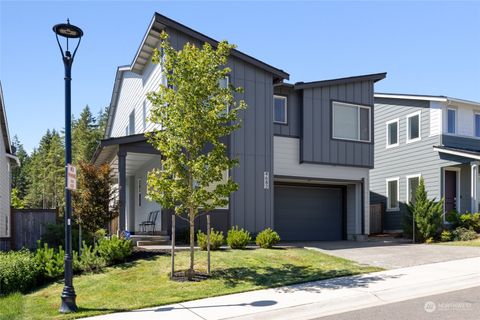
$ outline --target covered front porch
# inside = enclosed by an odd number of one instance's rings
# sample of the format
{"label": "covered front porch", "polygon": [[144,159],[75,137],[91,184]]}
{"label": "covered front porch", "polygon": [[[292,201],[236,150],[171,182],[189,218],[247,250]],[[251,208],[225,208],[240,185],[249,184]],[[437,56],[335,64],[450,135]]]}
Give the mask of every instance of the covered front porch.
{"label": "covered front porch", "polygon": [[153,235],[157,236],[154,240],[158,237],[167,235],[167,213],[162,211],[161,207],[158,203],[150,201],[146,198],[147,190],[147,176],[149,171],[160,166],[161,158],[159,152],[150,145],[143,134],[114,138],[102,140],[98,149],[94,157],[94,164],[99,165],[105,163],[109,163],[112,170],[112,178],[114,184],[117,189],[117,198],[119,205],[119,216],[117,221],[112,223],[111,230],[112,233],[119,233],[123,231],[128,231],[133,235],[140,236],[144,240]]}
{"label": "covered front porch", "polygon": [[479,172],[480,158],[480,152],[464,149],[443,146],[433,147],[438,152],[441,159],[449,162],[441,168],[440,185],[441,186],[440,193],[444,200],[444,211],[447,213],[454,210],[460,213],[470,212],[472,213],[480,211],[479,204],[480,206],[480,176]]}

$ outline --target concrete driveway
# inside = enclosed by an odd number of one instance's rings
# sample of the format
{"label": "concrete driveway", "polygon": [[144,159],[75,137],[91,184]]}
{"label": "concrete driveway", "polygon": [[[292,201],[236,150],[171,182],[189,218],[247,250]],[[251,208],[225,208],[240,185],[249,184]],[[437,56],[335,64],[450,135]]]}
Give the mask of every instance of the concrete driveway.
{"label": "concrete driveway", "polygon": [[365,242],[351,241],[319,242],[291,243],[294,246],[300,246],[311,249],[320,251],[327,254],[344,258],[355,261],[362,264],[376,266],[388,269],[394,269],[447,261],[476,257],[480,257],[480,247],[466,247],[431,244],[413,244],[395,240],[370,240]]}

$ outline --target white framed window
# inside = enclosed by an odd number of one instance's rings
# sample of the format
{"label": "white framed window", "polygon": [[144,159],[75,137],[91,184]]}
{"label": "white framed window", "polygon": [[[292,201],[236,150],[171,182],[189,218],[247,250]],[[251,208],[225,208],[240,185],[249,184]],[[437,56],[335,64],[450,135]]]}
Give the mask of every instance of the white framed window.
{"label": "white framed window", "polygon": [[416,192],[420,182],[421,176],[421,174],[415,174],[413,175],[407,175],[406,178],[406,193],[407,197],[406,199],[407,203],[412,203],[412,205],[415,201],[415,198]]}
{"label": "white framed window", "polygon": [[399,184],[399,177],[394,177],[396,178],[387,178],[386,181],[387,204],[386,212],[387,211],[399,211],[399,189],[400,191]]}
{"label": "white framed window", "polygon": [[131,135],[135,134],[135,110],[134,110],[130,113],[129,117],[128,134]]}
{"label": "white framed window", "polygon": [[333,138],[338,139],[367,142],[371,142],[371,107],[335,101],[332,104],[332,124],[333,128],[332,133]]}
{"label": "white framed window", "polygon": [[454,108],[447,108],[447,133],[451,134],[455,134],[457,131],[457,110]]}
{"label": "white framed window", "polygon": [[142,179],[139,178],[138,181],[138,206],[141,207],[142,203]]}
{"label": "white framed window", "polygon": [[474,113],[474,123],[475,133],[475,137],[480,137],[480,111],[478,111]]}
{"label": "white framed window", "polygon": [[406,143],[409,143],[421,140],[421,111],[420,111],[413,113],[406,116],[406,122],[407,126],[406,135]]}
{"label": "white framed window", "polygon": [[397,118],[398,119],[391,120],[386,123],[386,148],[389,148],[399,146],[399,119]]}
{"label": "white framed window", "polygon": [[146,131],[147,123],[147,102],[146,99],[143,103],[142,110],[142,119],[143,129],[144,133]]}
{"label": "white framed window", "polygon": [[287,124],[287,97],[283,96],[274,95],[274,103],[273,107],[274,121],[275,123],[286,124]]}
{"label": "white framed window", "polygon": [[222,89],[228,88],[229,84],[229,77],[227,76],[224,78],[219,80],[219,84]]}

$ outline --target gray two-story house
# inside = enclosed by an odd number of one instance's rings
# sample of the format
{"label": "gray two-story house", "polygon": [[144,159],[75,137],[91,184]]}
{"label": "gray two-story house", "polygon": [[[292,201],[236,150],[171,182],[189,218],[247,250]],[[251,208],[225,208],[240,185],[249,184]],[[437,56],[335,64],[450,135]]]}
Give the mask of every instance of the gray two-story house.
{"label": "gray two-story house", "polygon": [[405,204],[413,201],[420,177],[424,179],[429,198],[444,199],[444,212],[455,210],[459,212],[478,212],[479,194],[478,190],[479,176],[478,166],[480,158],[480,103],[443,96],[433,96],[375,93],[375,119],[374,123],[375,149],[375,167],[371,172],[370,188],[371,192],[370,203],[382,203],[385,209],[383,229],[387,231],[398,231],[402,229],[402,218],[407,209]]}
{"label": "gray two-story house", "polygon": [[[215,228],[225,231],[234,224],[256,233],[268,227],[275,228],[284,240],[339,240],[369,234],[368,210],[369,204],[369,171],[373,166],[373,101],[374,84],[385,77],[384,73],[315,82],[288,84],[288,73],[237,50],[232,50],[228,65],[232,69],[227,82],[245,89],[234,98],[246,100],[248,108],[241,113],[242,127],[226,139],[230,156],[239,159],[239,166],[224,175],[232,177],[239,185],[239,190],[230,196],[228,206],[216,209],[212,214],[212,222]],[[119,188],[120,214],[117,229],[138,233],[142,231],[140,223],[148,218],[150,212],[159,210],[162,216],[155,222],[157,231],[166,232],[170,230],[170,211],[145,198],[147,172],[161,165],[161,155],[146,141],[144,133],[156,129],[156,125],[148,121],[150,105],[145,94],[167,84],[160,65],[151,64],[152,50],[159,46],[159,35],[164,30],[169,34],[172,45],[180,50],[187,41],[200,45],[206,42],[215,46],[219,42],[157,13],[153,17],[132,64],[118,68],[113,89],[106,132],[94,157],[94,163],[110,163],[113,168]]]}

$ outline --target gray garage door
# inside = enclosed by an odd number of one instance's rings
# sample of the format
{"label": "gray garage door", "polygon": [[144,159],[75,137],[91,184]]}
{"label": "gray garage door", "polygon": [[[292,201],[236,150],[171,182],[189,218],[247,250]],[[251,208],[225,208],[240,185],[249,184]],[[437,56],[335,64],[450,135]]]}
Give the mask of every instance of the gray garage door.
{"label": "gray garage door", "polygon": [[302,240],[310,241],[315,240],[341,240],[343,235],[342,218],[343,207],[342,192],[341,188],[333,187],[295,186],[275,185],[274,196],[274,221],[275,229],[280,235],[282,239],[287,241]]}

